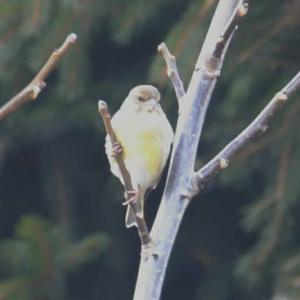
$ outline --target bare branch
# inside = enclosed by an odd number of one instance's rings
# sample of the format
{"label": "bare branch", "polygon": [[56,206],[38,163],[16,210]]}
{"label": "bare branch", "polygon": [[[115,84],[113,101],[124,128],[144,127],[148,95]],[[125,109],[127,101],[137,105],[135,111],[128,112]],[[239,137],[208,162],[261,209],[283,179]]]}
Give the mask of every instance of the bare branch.
{"label": "bare branch", "polygon": [[278,92],[250,125],[245,129],[234,139],[218,154],[209,162],[193,175],[189,196],[193,197],[201,191],[207,184],[210,181],[225,168],[224,161],[226,161],[226,167],[228,166],[230,161],[237,155],[240,150],[244,149],[253,138],[265,132],[268,128],[268,124],[275,114],[286,103],[288,99],[296,90],[300,88],[300,71],[295,76],[282,90]]}
{"label": "bare branch", "polygon": [[[131,180],[131,177],[129,172],[127,169],[121,153],[117,153],[115,157],[117,163],[124,182],[125,194],[128,202],[131,206],[136,216],[138,233],[140,238],[142,247],[145,248],[150,245],[151,242],[148,229],[143,217],[141,217],[139,213],[139,209],[137,203],[128,201],[130,200],[129,192],[134,190]],[[98,109],[101,116],[107,133],[110,138],[112,146],[118,142],[116,136],[111,124],[111,117],[107,105],[105,101],[99,100],[98,105]]]}
{"label": "bare branch", "polygon": [[234,32],[237,28],[238,24],[243,17],[247,14],[248,8],[248,3],[244,0],[240,0],[235,10],[224,29],[224,30],[220,37],[218,42],[217,43],[213,53],[213,57],[217,59],[221,57],[228,41]]}
{"label": "bare branch", "polygon": [[142,258],[140,264],[137,282],[134,296],[134,300],[159,300],[168,262],[180,224],[186,209],[190,201],[183,193],[189,187],[194,168],[198,145],[207,109],[224,59],[225,53],[228,48],[230,37],[224,48],[223,55],[218,59],[213,57],[214,50],[226,25],[234,12],[239,0],[220,0],[212,21],[207,35],[195,66],[194,71],[182,103],[177,125],[167,180],[161,202],[150,235],[155,246],[158,256],[154,257],[152,256],[147,259]]}
{"label": "bare branch", "polygon": [[[107,133],[110,138],[112,146],[113,145],[117,143],[118,143],[116,136],[111,124],[111,118],[107,105],[105,101],[99,100],[98,105],[98,109],[101,116]],[[128,191],[132,191],[133,187],[131,181],[131,177],[126,167],[123,159],[121,154],[115,156],[115,158],[120,170],[124,182],[125,190]]]}
{"label": "bare branch", "polygon": [[287,100],[300,86],[300,70],[289,83],[283,88],[279,94],[281,94],[282,100]]}
{"label": "bare branch", "polygon": [[0,108],[0,121],[8,116],[19,108],[24,104],[32,100],[36,99],[41,91],[46,87],[46,83],[44,81],[49,74],[55,67],[64,54],[66,53],[70,46],[74,44],[77,38],[76,34],[72,33],[67,36],[64,42],[59,49],[53,51],[51,55],[48,60],[31,82],[27,86]]}
{"label": "bare branch", "polygon": [[276,142],[284,137],[290,129],[291,125],[292,126],[295,119],[298,115],[300,110],[300,102],[296,102],[295,104],[290,106],[289,109],[285,115],[284,119],[281,123],[281,127],[276,130],[271,136],[266,137],[263,139],[257,141],[257,142],[249,144],[246,148],[241,149],[241,150],[234,159],[238,160],[242,160],[247,158],[254,153],[263,149],[268,146],[272,143]]}
{"label": "bare branch", "polygon": [[[246,13],[248,6],[246,1],[236,0],[220,0],[195,66],[194,71],[180,108],[171,159],[167,180],[162,198],[150,235],[151,239],[155,245],[157,253],[156,257],[141,258],[139,270],[134,297],[134,300],[159,300],[163,282],[170,255],[182,218],[191,198],[201,191],[212,178],[223,169],[227,168],[231,159],[243,144],[243,140],[250,140],[259,133],[263,132],[267,129],[267,125],[273,115],[283,104],[299,85],[299,74],[283,89],[275,95],[274,99],[255,120],[253,126],[246,130],[234,140],[210,162],[198,172],[194,173],[194,168],[198,145],[207,109],[228,48],[237,24]],[[169,68],[174,67],[175,58],[172,58],[171,54],[166,52],[165,60],[169,60]],[[169,76],[174,86],[173,79]],[[169,71],[170,76],[173,70]]]}
{"label": "bare branch", "polygon": [[158,51],[162,56],[164,59],[166,63],[167,69],[167,74],[171,81],[176,94],[177,100],[178,100],[179,110],[180,111],[181,102],[181,98],[185,95],[185,91],[182,80],[181,79],[178,72],[176,61],[175,57],[171,54],[168,48],[165,43],[161,43],[158,47]]}

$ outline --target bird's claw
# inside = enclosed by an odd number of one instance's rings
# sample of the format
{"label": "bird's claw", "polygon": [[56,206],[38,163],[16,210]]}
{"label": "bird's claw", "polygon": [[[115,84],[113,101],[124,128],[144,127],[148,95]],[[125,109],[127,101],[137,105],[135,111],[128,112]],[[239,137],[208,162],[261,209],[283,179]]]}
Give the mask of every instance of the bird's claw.
{"label": "bird's claw", "polygon": [[112,147],[112,151],[111,156],[115,158],[116,156],[120,155],[123,151],[122,147],[119,143],[115,143]]}
{"label": "bird's claw", "polygon": [[137,198],[138,192],[134,190],[131,191],[125,191],[124,195],[126,200],[121,204],[124,206],[128,206],[126,205],[132,204],[136,202],[138,197]]}

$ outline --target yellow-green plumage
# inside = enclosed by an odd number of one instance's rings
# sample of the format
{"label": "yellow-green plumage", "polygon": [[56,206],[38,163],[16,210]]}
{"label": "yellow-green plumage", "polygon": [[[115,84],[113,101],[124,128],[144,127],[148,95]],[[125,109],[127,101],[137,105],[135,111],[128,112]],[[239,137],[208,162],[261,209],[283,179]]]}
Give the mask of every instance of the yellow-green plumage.
{"label": "yellow-green plumage", "polygon": [[[125,100],[119,111],[112,117],[112,125],[123,151],[123,158],[126,166],[131,176],[133,187],[141,191],[141,201],[146,191],[151,188],[154,188],[157,184],[167,160],[173,139],[173,131],[167,119],[158,102],[160,96],[158,90],[152,86],[142,85],[133,89]],[[106,143],[106,150],[111,167],[112,173],[122,181],[121,175],[117,164],[111,154],[112,146],[108,137]],[[130,227],[135,224],[134,216],[129,210],[126,219],[126,226]],[[152,102],[152,106],[149,104],[151,99],[155,99],[156,103]],[[141,94],[145,101],[138,101]],[[141,210],[144,204],[141,203]]]}

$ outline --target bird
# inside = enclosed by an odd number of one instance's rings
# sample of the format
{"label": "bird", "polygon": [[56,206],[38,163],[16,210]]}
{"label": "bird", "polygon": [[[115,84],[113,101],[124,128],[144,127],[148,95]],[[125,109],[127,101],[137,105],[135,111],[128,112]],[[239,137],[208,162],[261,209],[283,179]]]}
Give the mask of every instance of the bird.
{"label": "bird", "polygon": [[[121,155],[130,174],[132,183],[135,193],[139,216],[144,217],[144,199],[146,194],[157,186],[169,155],[174,136],[173,130],[160,104],[160,100],[161,96],[159,91],[155,86],[143,84],[132,88],[119,109],[111,119],[111,124],[116,136],[118,144],[113,146],[108,135],[106,137],[105,148],[112,173],[124,184],[118,165],[114,157],[114,146]],[[137,226],[136,215],[133,211],[131,205],[127,205],[127,210],[125,220],[125,224],[127,228]]]}

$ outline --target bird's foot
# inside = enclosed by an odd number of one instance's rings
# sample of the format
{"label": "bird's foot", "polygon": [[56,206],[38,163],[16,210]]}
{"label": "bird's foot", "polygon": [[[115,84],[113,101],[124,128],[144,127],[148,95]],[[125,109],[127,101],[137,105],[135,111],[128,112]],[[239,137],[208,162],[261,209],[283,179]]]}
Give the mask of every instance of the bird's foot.
{"label": "bird's foot", "polygon": [[112,151],[111,156],[115,158],[116,156],[120,155],[123,151],[121,144],[117,143],[115,143],[112,147]]}
{"label": "bird's foot", "polygon": [[125,191],[124,195],[126,200],[127,201],[125,201],[121,204],[124,206],[130,205],[128,204],[133,204],[137,201],[138,197],[138,192],[134,190],[130,191]]}

